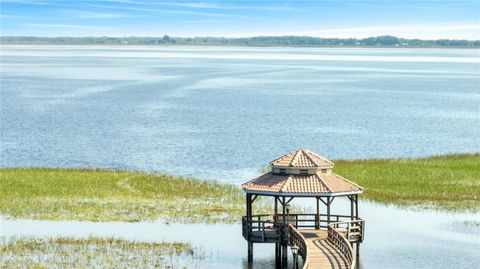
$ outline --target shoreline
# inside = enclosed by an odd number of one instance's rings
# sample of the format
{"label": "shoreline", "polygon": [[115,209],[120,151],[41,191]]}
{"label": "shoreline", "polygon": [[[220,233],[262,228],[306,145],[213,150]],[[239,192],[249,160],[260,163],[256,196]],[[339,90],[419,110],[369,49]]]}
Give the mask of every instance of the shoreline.
{"label": "shoreline", "polygon": [[161,48],[176,47],[204,47],[227,48],[308,48],[349,49],[467,49],[480,50],[480,47],[456,46],[336,46],[292,45],[231,45],[209,44],[128,44],[110,43],[112,44],[104,43],[100,44],[96,43],[24,43],[0,43],[0,46],[97,46],[99,47],[104,46],[127,47],[157,47]]}

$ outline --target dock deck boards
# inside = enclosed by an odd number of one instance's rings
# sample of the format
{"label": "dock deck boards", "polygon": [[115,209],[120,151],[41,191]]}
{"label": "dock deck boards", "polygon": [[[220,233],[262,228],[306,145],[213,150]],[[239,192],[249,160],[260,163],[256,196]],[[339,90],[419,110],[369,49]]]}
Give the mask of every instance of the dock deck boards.
{"label": "dock deck boards", "polygon": [[344,269],[348,269],[349,268],[347,260],[343,256],[331,243],[327,241],[327,230],[298,230],[304,237],[306,241],[307,249],[307,256],[309,263],[309,268],[317,268],[321,269],[325,268]]}

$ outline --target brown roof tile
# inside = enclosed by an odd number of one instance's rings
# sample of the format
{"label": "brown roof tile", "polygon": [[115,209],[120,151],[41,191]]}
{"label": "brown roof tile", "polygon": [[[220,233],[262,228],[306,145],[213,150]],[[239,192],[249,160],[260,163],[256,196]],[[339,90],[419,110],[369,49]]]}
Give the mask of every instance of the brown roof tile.
{"label": "brown roof tile", "polygon": [[300,175],[289,174],[279,175],[271,173],[267,173],[257,178],[251,180],[243,184],[242,188],[247,191],[258,192],[282,193],[301,194],[329,194],[360,191],[363,189],[356,184],[342,177],[332,173],[328,174]]}
{"label": "brown roof tile", "polygon": [[272,161],[270,164],[274,166],[293,167],[333,167],[334,163],[319,155],[307,149],[300,148],[295,150]]}

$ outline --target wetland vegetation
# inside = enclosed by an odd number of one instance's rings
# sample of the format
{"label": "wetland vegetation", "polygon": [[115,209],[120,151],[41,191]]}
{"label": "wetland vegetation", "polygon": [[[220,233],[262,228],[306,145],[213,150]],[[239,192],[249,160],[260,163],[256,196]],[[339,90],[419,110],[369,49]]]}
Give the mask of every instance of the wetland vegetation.
{"label": "wetland vegetation", "polygon": [[[222,222],[230,223],[238,221],[244,212],[244,195],[240,188],[229,184],[158,174],[152,174],[127,171],[72,169],[28,168],[6,168],[0,170],[0,213],[9,218],[17,218],[61,220],[114,221],[137,221],[161,218],[167,221],[190,223],[205,222],[209,223]],[[480,207],[480,154],[464,154],[415,159],[336,161],[335,172],[358,183],[366,189],[363,198],[388,204],[434,208],[444,210],[467,210],[478,211]],[[255,206],[257,212],[271,212],[271,204],[261,202]]]}
{"label": "wetland vegetation", "polygon": [[173,243],[137,242],[111,238],[101,238],[93,237],[82,239],[78,239],[65,237],[55,238],[38,238],[29,237],[25,238],[12,238],[0,240],[0,268],[12,268],[131,268],[174,268],[183,268],[179,264],[177,259],[185,260],[203,257],[190,244],[173,242]]}
{"label": "wetland vegetation", "polygon": [[436,156],[424,158],[410,159],[391,159],[340,161],[335,161],[335,172],[345,177],[353,180],[364,188],[363,198],[386,204],[392,204],[404,206],[414,206],[422,208],[430,208],[453,211],[464,210],[476,211],[480,210],[480,154],[456,154],[454,155]]}
{"label": "wetland vegetation", "polygon": [[1,214],[15,218],[58,220],[115,221],[124,221],[128,222],[161,218],[167,221],[174,221],[187,223],[204,222],[212,223],[217,222],[235,222],[244,211],[244,195],[238,187],[232,185],[210,181],[164,175],[135,172],[106,170],[32,168],[26,169],[18,168],[0,169],[0,210]]}

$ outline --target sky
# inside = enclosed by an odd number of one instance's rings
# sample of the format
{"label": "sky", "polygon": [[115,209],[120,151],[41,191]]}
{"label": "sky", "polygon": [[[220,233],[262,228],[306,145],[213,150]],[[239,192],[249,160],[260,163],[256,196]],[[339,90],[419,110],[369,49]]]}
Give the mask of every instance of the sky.
{"label": "sky", "polygon": [[166,35],[180,37],[209,36],[238,37],[295,35],[304,36],[350,38],[361,38],[382,35],[393,35],[406,38],[435,39],[442,38],[480,40],[480,1],[476,0],[426,0],[422,1],[408,0],[352,0],[348,1],[320,0],[289,1],[275,0],[253,1],[249,0],[237,1],[170,0],[166,1],[132,0],[85,0],[81,1],[43,0],[0,0],[0,35],[67,36],[159,36]]}

